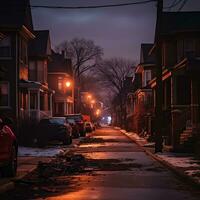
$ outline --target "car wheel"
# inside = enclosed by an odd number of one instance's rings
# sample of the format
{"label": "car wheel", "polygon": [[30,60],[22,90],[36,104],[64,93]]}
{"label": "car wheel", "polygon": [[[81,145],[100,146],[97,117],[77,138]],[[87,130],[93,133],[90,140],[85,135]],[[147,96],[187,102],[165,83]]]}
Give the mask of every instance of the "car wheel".
{"label": "car wheel", "polygon": [[14,177],[16,175],[17,169],[17,150],[16,146],[13,145],[12,147],[11,154],[11,158],[8,164],[8,165],[5,166],[2,170],[2,175],[5,177]]}

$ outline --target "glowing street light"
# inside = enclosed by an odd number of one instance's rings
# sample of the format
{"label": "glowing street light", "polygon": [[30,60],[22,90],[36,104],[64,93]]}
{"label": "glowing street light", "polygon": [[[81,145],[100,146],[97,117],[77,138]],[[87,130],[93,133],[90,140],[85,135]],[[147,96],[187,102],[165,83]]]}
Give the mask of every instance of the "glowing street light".
{"label": "glowing street light", "polygon": [[68,81],[65,83],[67,88],[69,88],[71,86],[71,82],[69,81]]}
{"label": "glowing street light", "polygon": [[89,100],[93,97],[90,95],[88,95],[87,98]]}
{"label": "glowing street light", "polygon": [[91,104],[95,104],[95,100],[91,100]]}
{"label": "glowing street light", "polygon": [[100,109],[97,109],[96,111],[96,115],[99,116],[101,112]]}

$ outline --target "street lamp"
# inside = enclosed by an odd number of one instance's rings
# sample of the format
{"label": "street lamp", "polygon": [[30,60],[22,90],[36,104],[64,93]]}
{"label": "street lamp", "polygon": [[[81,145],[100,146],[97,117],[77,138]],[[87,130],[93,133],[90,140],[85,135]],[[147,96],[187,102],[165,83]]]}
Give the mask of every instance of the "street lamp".
{"label": "street lamp", "polygon": [[95,104],[95,100],[91,100],[91,104]]}
{"label": "street lamp", "polygon": [[101,109],[97,109],[96,111],[96,115],[99,116],[101,111],[99,110]]}
{"label": "street lamp", "polygon": [[91,100],[92,96],[90,95],[88,95],[87,98],[89,100]]}
{"label": "street lamp", "polygon": [[67,88],[69,88],[71,86],[71,82],[69,81],[68,81],[65,83]]}

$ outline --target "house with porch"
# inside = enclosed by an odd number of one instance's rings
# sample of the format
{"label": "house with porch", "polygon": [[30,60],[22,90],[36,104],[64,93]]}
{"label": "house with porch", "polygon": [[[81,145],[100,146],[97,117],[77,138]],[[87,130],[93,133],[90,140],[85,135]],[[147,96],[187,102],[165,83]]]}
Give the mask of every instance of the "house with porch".
{"label": "house with porch", "polygon": [[[35,39],[29,42],[28,49],[29,66],[28,69],[28,80],[24,80],[20,82],[20,87],[22,91],[19,96],[21,100],[20,111],[20,118],[24,120],[29,120],[33,121],[37,123],[43,118],[52,116],[52,102],[53,90],[49,89],[47,80],[48,68],[48,62],[51,54],[51,50],[50,35],[48,30],[42,30],[38,31],[34,31]],[[27,98],[27,104],[25,98]]]}
{"label": "house with porch", "polygon": [[72,64],[71,59],[67,58],[66,57],[63,51],[62,54],[53,52],[52,50],[51,58],[48,63],[48,83],[49,87],[55,91],[53,98],[53,116],[63,116],[69,114],[73,114],[74,112],[74,80],[73,75]]}
{"label": "house with porch", "polygon": [[140,61],[135,70],[135,74],[138,78],[140,81],[137,88],[134,92],[132,96],[133,96],[133,123],[134,131],[139,134],[145,131],[147,135],[153,132],[152,121],[153,113],[153,109],[152,103],[153,105],[152,97],[153,95],[152,90],[149,85],[149,81],[151,80],[154,75],[155,62],[155,58],[154,54],[150,55],[149,56],[149,52],[153,46],[153,44],[141,44]]}
{"label": "house with porch", "polygon": [[[22,104],[27,105],[28,101],[27,93],[20,86],[21,83],[28,80],[28,42],[35,38],[33,30],[31,12],[29,0],[21,0],[20,2],[17,0],[1,0],[0,15],[0,30],[1,34],[0,45],[0,66],[1,72],[0,89],[0,113],[1,117],[10,117],[16,122],[20,121],[20,110]],[[25,98],[21,98],[22,95]]]}
{"label": "house with porch", "polygon": [[[200,83],[199,75],[200,71],[200,12],[164,12],[162,18],[161,36],[162,56],[162,74],[163,96],[163,116],[164,118],[163,131],[166,138],[166,144],[171,145],[174,151],[180,150],[191,151],[200,150]],[[156,77],[150,83],[152,89],[155,91],[156,83]],[[156,46],[154,46],[151,51],[152,52],[155,50]]]}

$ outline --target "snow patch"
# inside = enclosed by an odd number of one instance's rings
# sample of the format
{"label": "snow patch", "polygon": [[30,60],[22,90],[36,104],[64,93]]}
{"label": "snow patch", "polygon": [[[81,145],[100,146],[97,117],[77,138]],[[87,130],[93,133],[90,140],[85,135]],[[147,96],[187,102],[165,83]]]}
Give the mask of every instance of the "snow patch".
{"label": "snow patch", "polygon": [[18,149],[18,156],[22,156],[21,157],[25,156],[42,157],[52,157],[57,155],[58,154],[63,152],[63,148],[62,150],[61,147],[57,147],[41,148],[37,148],[25,147],[21,147],[21,145]]}
{"label": "snow patch", "polygon": [[196,160],[193,159],[193,157],[185,156],[184,158],[183,155],[181,154],[182,156],[180,157],[179,158],[178,154],[168,153],[161,153],[163,154],[158,153],[157,155],[164,160],[168,162],[174,166],[176,167],[185,168],[195,167],[199,167],[199,165]]}

